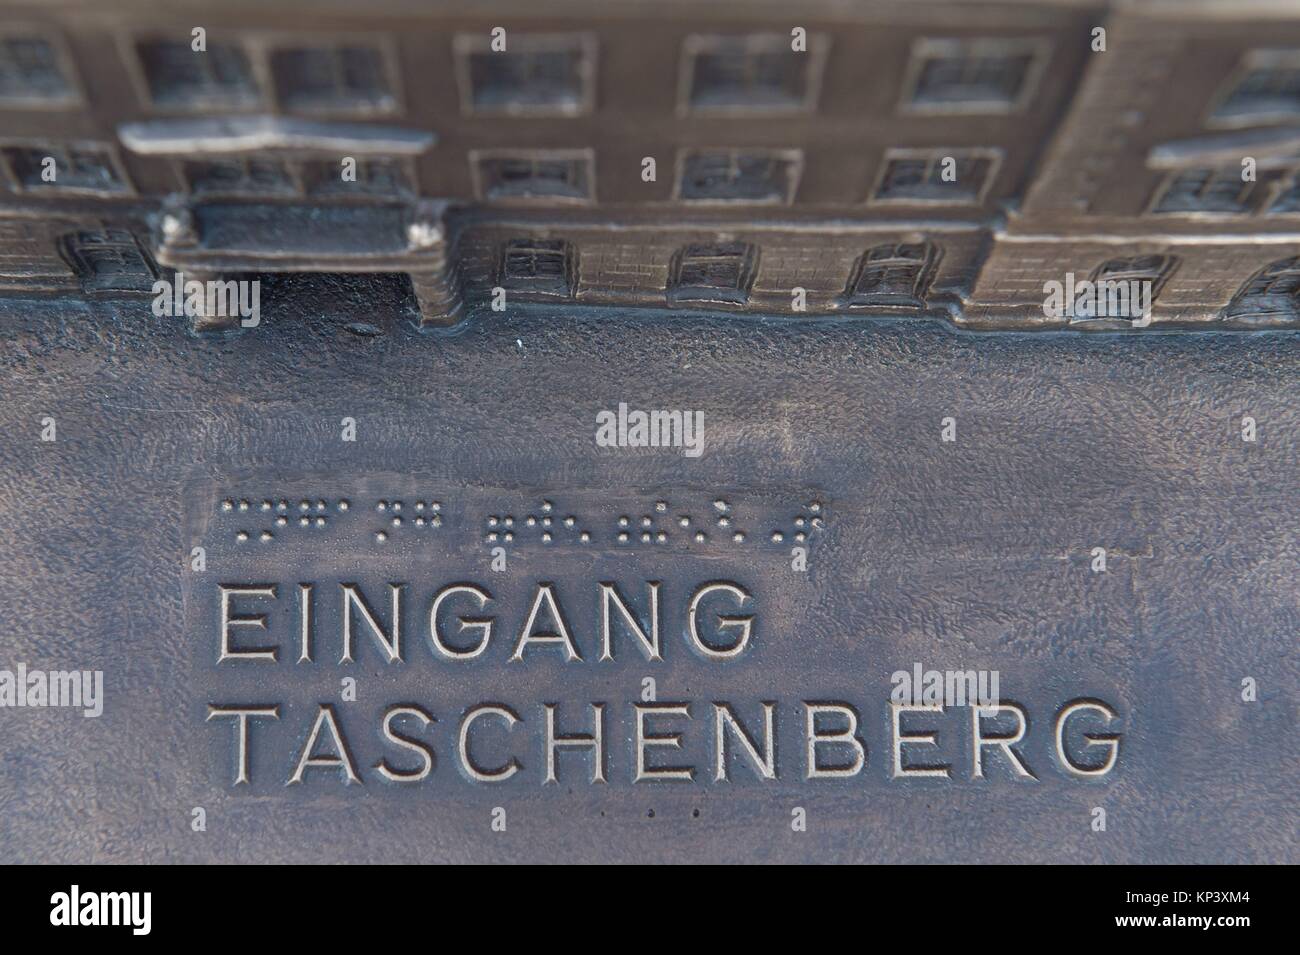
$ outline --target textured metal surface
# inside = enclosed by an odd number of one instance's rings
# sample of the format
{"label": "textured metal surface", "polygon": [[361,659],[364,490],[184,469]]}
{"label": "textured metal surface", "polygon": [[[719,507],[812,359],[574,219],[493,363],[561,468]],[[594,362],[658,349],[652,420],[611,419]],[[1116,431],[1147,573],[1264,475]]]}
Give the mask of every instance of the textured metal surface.
{"label": "textured metal surface", "polygon": [[[1296,651],[1298,571],[1296,405],[1300,344],[1294,336],[1012,337],[968,339],[925,324],[795,323],[537,308],[478,316],[452,338],[418,334],[383,295],[299,280],[267,289],[261,328],[225,342],[199,341],[142,306],[0,304],[0,603],[6,610],[0,665],[104,670],[106,707],[98,720],[64,709],[0,709],[0,855],[11,860],[502,860],[1297,861]],[[274,622],[284,659],[263,669],[216,664],[215,586],[257,573],[280,582],[356,580],[382,610],[385,580],[411,583],[405,663],[387,665],[364,630],[352,665],[338,665],[338,631],[324,629],[314,666],[298,666],[289,615]],[[1023,755],[1038,780],[1017,779],[989,751],[987,779],[971,779],[968,715],[936,718],[941,749],[911,748],[913,763],[938,754],[952,765],[952,779],[892,779],[888,674],[913,665],[999,669],[1002,695],[1030,713]],[[239,550],[219,503],[227,493],[279,493],[361,501],[392,493],[440,503],[447,526],[405,527],[376,549],[371,514],[354,513],[358,538],[326,546],[277,539],[278,556]],[[618,544],[606,516],[659,500],[700,513],[718,496],[756,515],[747,542]],[[680,604],[696,584],[723,577],[749,589],[758,618],[753,646],[736,661],[705,662],[685,642]],[[459,579],[491,589],[500,623],[491,652],[469,665],[436,659],[427,641],[428,600],[436,587]],[[651,675],[661,701],[690,701],[685,748],[653,758],[697,765],[694,783],[632,783],[630,711]],[[1052,757],[1051,722],[1064,701],[1098,697],[1119,711],[1120,758],[1101,782],[1069,776]],[[868,765],[851,781],[805,780],[801,700],[847,700],[860,712]],[[594,587],[614,579],[639,603],[651,578],[664,583],[664,661],[648,664],[623,634],[615,661],[598,662]],[[495,574],[473,515],[545,499],[593,518],[591,543],[513,541],[507,573]],[[507,739],[524,768],[506,784],[473,783],[455,768],[455,724],[465,707],[484,700],[509,705],[523,718]],[[619,406],[702,410],[704,454],[595,447],[595,414]],[[710,756],[714,701],[730,701],[749,730],[761,729],[760,702],[777,702],[777,780],[760,782],[742,758],[719,784]],[[559,784],[543,785],[542,704],[561,703],[561,729],[579,729],[591,700],[609,704],[607,784],[592,786],[585,756],[561,756]],[[411,761],[379,736],[385,707],[414,701],[434,714],[435,772],[419,785],[385,783],[372,768],[382,758]],[[585,660],[566,664],[555,646],[507,660],[537,581],[556,582]],[[355,755],[361,786],[323,769],[285,786],[318,704],[331,702]],[[281,720],[254,727],[252,785],[232,786],[232,726],[204,720],[210,702],[280,703]],[[827,516],[803,574],[769,538],[768,514],[817,500]],[[483,731],[480,758],[502,755],[503,732]],[[206,573],[188,570],[194,544],[210,547]],[[1107,573],[1090,572],[1092,547],[1109,549]],[[358,701],[340,702],[341,677],[358,679]],[[1240,440],[1241,416],[1258,420],[1258,442]],[[339,441],[342,418],[356,418],[358,441]],[[1241,701],[1242,678],[1258,681],[1259,702]],[[57,420],[57,441],[38,440],[43,417]],[[945,416],[957,419],[957,442],[939,441]],[[807,809],[807,832],[791,831],[793,808]],[[1106,808],[1107,831],[1091,831],[1092,808]],[[205,808],[206,832],[191,831],[192,808]],[[506,809],[506,832],[491,830],[492,808]]]}

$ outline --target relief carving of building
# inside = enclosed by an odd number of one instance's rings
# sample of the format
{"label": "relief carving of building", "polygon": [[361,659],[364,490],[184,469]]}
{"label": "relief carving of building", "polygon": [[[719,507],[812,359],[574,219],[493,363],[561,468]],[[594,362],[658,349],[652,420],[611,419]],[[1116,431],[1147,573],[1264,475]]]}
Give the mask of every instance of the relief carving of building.
{"label": "relief carving of building", "polygon": [[[425,324],[449,324],[500,288],[513,300],[790,313],[799,288],[809,315],[940,315],[965,328],[1128,329],[1136,316],[1044,313],[1047,281],[1146,282],[1154,298],[1144,327],[1259,328],[1300,326],[1300,7],[1275,0],[861,0],[857,2],[574,0],[456,4],[434,0],[275,0],[161,4],[155,0],[0,0],[0,293],[145,295],[171,269],[195,279],[281,271],[408,274]],[[222,327],[221,316],[199,316],[197,328]]]}

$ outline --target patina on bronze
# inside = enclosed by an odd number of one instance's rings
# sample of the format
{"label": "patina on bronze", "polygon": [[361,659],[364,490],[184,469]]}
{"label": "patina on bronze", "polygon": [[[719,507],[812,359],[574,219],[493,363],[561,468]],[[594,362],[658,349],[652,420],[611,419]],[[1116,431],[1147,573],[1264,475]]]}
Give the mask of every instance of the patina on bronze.
{"label": "patina on bronze", "polygon": [[[184,328],[143,308],[97,305],[72,320],[29,302],[3,305],[3,605],[12,608],[2,669],[103,672],[102,716],[67,707],[5,709],[6,856],[25,859],[350,860],[501,860],[1286,861],[1294,858],[1294,656],[1287,623],[1294,599],[1296,343],[1292,336],[1158,336],[1135,348],[1131,338],[956,337],[933,325],[766,324],[761,335],[738,335],[734,318],[527,307],[472,313],[460,336],[434,339],[411,328],[400,289],[374,284],[363,293],[321,281],[264,287],[262,326],[219,347],[196,347]],[[702,412],[702,454],[671,446],[597,445],[600,415],[620,406]],[[930,674],[997,673],[997,711],[950,698]],[[57,440],[39,441],[43,419],[56,421]]]}
{"label": "patina on bronze", "polygon": [[682,3],[495,0],[484,4],[280,0],[160,8],[153,0],[0,0],[0,606],[0,857],[24,861],[487,861],[1296,862],[1297,415],[1300,20],[1275,3],[908,0]]}

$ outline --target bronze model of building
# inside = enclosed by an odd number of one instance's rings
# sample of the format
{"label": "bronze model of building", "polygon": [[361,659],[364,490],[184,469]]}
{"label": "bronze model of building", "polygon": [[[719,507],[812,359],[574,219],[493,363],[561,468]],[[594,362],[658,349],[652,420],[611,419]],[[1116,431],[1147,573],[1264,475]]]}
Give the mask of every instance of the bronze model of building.
{"label": "bronze model of building", "polygon": [[[146,294],[173,269],[192,279],[281,271],[408,273],[426,325],[454,324],[468,302],[492,299],[656,306],[815,315],[942,315],[967,328],[1268,328],[1300,325],[1300,7],[1277,0],[860,0],[853,2],[573,0],[449,3],[436,0],[231,0],[215,3],[108,0],[0,0],[0,291],[18,294]],[[1147,317],[1046,314],[1045,283],[1072,281],[1143,281],[1155,299]],[[201,314],[195,328],[223,327],[229,319]]]}

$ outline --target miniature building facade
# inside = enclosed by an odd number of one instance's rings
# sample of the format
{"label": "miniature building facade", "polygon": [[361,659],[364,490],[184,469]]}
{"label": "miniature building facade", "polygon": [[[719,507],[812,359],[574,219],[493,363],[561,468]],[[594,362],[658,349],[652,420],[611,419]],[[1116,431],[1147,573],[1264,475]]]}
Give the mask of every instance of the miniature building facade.
{"label": "miniature building facade", "polygon": [[194,278],[277,271],[406,272],[426,324],[454,323],[469,303],[503,288],[508,299],[817,314],[942,315],[969,328],[1127,328],[1137,315],[1045,314],[1044,284],[1051,281],[1142,282],[1151,290],[1150,326],[1251,328],[1300,325],[1300,20],[1276,2],[1005,0],[780,4],[766,0],[693,5],[679,0],[476,4],[281,0],[164,6],[139,0],[0,3],[0,293],[139,294],[174,269]]}

